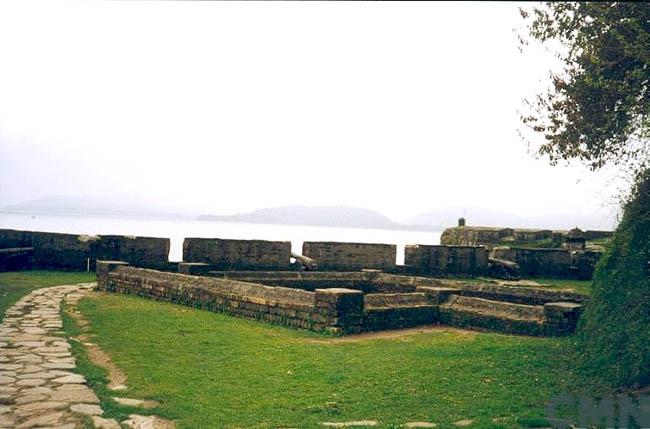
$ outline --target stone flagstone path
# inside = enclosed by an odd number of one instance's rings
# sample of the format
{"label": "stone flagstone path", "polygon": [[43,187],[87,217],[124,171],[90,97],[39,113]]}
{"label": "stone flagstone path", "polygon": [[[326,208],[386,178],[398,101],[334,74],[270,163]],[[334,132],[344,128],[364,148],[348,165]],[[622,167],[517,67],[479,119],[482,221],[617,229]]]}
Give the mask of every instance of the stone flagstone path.
{"label": "stone flagstone path", "polygon": [[86,384],[85,378],[75,372],[75,360],[70,351],[70,345],[64,337],[56,336],[62,330],[61,303],[63,298],[73,301],[80,299],[83,290],[92,288],[92,284],[57,286],[35,290],[20,300],[7,311],[3,322],[0,326],[0,428],[50,428],[69,429],[83,427],[83,415],[92,416],[106,428],[120,428],[115,420],[97,418],[103,413],[96,395]]}

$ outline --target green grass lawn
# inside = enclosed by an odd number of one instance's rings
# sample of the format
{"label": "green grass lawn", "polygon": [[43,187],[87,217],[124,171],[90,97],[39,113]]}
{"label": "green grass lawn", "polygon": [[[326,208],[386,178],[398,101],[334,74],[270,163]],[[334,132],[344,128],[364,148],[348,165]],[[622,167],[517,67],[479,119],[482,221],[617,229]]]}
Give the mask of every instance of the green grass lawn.
{"label": "green grass lawn", "polygon": [[[381,427],[398,427],[408,421],[436,422],[439,428],[454,428],[453,421],[473,419],[472,428],[503,428],[548,425],[544,418],[545,402],[557,394],[595,392],[604,390],[573,372],[573,338],[536,338],[453,330],[430,332],[395,338],[345,342],[321,335],[129,296],[102,294],[80,301],[79,308],[91,324],[86,333],[107,352],[128,377],[129,390],[119,395],[159,400],[162,404],[149,412],[120,406],[109,399],[116,394],[107,390],[105,371],[90,362],[83,347],[77,342],[70,342],[78,361],[78,370],[85,375],[100,397],[108,416],[122,419],[134,411],[143,414],[151,412],[177,421],[179,428],[292,427],[320,427],[326,421],[377,420]],[[39,287],[93,281],[93,274],[43,271],[0,273],[0,315],[21,296]],[[70,337],[82,333],[70,317],[64,316],[64,329]],[[568,282],[553,280],[557,286],[569,286]]]}
{"label": "green grass lawn", "polygon": [[[524,280],[531,280],[540,283],[539,287],[546,287],[556,289],[573,289],[574,292],[586,295],[591,295],[591,280],[560,279],[554,278],[525,278]],[[486,277],[459,277],[450,279],[455,280],[453,279],[471,283],[479,283],[487,281],[491,282],[498,281],[498,279]]]}
{"label": "green grass lawn", "polygon": [[[129,296],[104,294],[80,301],[79,308],[90,322],[91,339],[111,354],[113,360],[128,376],[128,397],[156,399],[162,404],[153,411],[164,417],[177,419],[178,428],[267,427],[318,427],[326,421],[379,420],[382,427],[397,427],[407,421],[426,421],[438,423],[441,428],[453,427],[452,422],[465,419],[474,419],[473,427],[499,428],[544,425],[544,402],[557,393],[589,391],[597,389],[572,371],[572,339],[536,338],[461,331],[431,332],[397,338],[344,342],[316,334]],[[94,383],[101,383],[101,373],[90,376]],[[120,414],[120,409],[109,407],[109,412]]]}
{"label": "green grass lawn", "polygon": [[0,320],[2,320],[6,310],[23,296],[36,289],[43,287],[66,284],[72,284],[95,281],[95,273],[75,272],[43,271],[21,271],[19,272],[12,272],[0,273]]}
{"label": "green grass lawn", "polygon": [[549,287],[563,289],[573,289],[577,293],[587,295],[591,295],[591,289],[592,281],[590,280],[559,279],[551,278],[534,278],[530,279]]}

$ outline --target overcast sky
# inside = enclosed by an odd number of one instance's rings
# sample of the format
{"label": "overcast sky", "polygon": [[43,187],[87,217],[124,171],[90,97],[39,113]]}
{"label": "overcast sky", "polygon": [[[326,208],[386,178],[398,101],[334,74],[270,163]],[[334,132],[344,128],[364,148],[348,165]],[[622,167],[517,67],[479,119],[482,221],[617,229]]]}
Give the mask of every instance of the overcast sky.
{"label": "overcast sky", "polygon": [[611,201],[616,189],[612,171],[592,173],[581,167],[550,167],[545,160],[536,160],[517,134],[522,99],[545,87],[553,57],[536,47],[520,54],[514,29],[522,26],[516,3],[469,3],[167,2],[16,2],[0,4],[0,206],[51,195],[89,195],[148,204],[180,211],[231,213],[278,205],[348,205],[376,210],[398,221],[435,208],[464,205],[527,215],[564,213],[613,215]]}

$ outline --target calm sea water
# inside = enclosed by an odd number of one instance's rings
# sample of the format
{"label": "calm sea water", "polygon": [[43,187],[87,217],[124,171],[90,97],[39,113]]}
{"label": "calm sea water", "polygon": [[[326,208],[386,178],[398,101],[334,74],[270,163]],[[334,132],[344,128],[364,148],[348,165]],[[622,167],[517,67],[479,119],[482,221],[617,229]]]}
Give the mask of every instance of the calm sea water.
{"label": "calm sea water", "polygon": [[429,232],[307,226],[295,226],[218,222],[195,221],[159,220],[128,218],[64,215],[38,215],[0,213],[0,228],[79,234],[107,234],[145,236],[171,238],[170,261],[180,261],[182,257],[182,242],[185,237],[194,237],[236,239],[255,239],[291,241],[293,252],[300,253],[303,241],[328,241],[397,244],[397,263],[402,265],[404,258],[404,245],[409,244],[439,244],[441,232]]}

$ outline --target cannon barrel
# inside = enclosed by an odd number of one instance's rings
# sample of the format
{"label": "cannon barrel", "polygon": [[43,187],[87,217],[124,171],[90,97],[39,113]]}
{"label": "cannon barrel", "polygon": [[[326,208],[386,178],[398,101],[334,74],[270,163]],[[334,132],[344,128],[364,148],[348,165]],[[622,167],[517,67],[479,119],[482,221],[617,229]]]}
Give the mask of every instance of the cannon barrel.
{"label": "cannon barrel", "polygon": [[292,252],[291,255],[294,259],[300,263],[304,270],[310,271],[318,269],[317,268],[317,264],[315,260],[311,258],[301,255]]}

